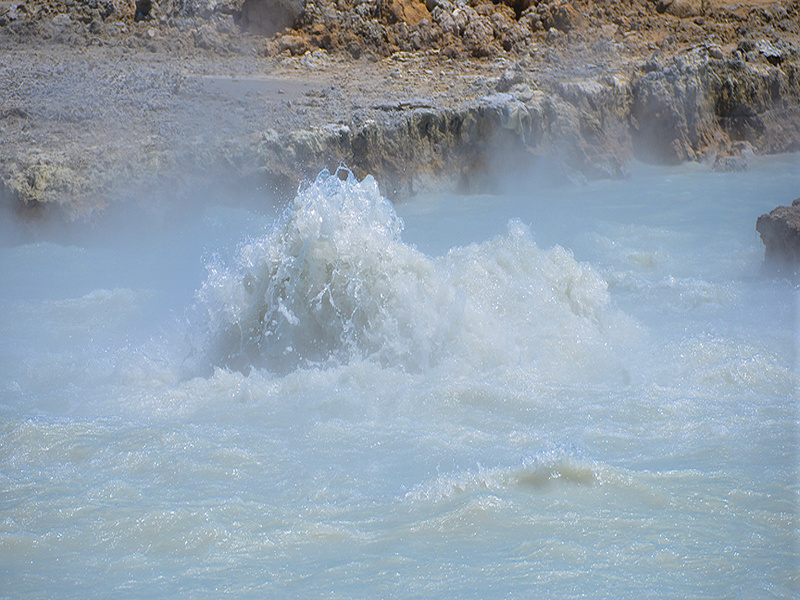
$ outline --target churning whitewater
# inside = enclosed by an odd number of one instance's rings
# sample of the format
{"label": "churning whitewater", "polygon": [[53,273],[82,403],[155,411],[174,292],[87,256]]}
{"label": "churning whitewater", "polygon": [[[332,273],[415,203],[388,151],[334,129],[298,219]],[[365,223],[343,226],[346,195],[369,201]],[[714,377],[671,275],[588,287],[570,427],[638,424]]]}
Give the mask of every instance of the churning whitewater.
{"label": "churning whitewater", "polygon": [[403,224],[392,204],[380,195],[377,183],[370,176],[359,183],[349,171],[344,178],[323,171],[316,181],[300,190],[292,205],[269,234],[243,245],[233,266],[214,264],[197,296],[205,333],[196,348],[206,364],[245,371],[254,366],[282,374],[299,367],[327,366],[365,359],[387,367],[397,366],[413,372],[454,360],[481,369],[519,363],[553,376],[546,363],[571,363],[570,369],[595,370],[614,363],[613,346],[620,341],[622,317],[610,309],[606,282],[587,264],[580,264],[560,245],[547,251],[539,250],[528,228],[516,219],[508,223],[507,232],[482,243],[454,249],[436,260],[402,241]]}
{"label": "churning whitewater", "polygon": [[411,598],[792,599],[798,597],[798,287],[765,269],[754,217],[797,195],[800,183],[797,155],[756,161],[750,172],[717,174],[697,165],[666,169],[638,167],[629,179],[553,189],[533,183],[508,196],[430,196],[394,206],[381,196],[375,180],[324,172],[279,209],[237,198],[197,199],[182,212],[163,206],[155,216],[122,214],[99,227],[67,231],[0,226],[0,427],[0,598]]}

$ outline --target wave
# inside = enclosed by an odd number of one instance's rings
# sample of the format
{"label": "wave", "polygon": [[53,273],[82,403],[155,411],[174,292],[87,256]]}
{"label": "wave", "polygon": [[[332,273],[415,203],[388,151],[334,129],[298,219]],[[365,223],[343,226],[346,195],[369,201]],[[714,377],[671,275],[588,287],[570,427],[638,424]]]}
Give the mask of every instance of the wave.
{"label": "wave", "polygon": [[479,465],[474,469],[452,474],[440,475],[434,480],[416,486],[405,495],[406,500],[414,503],[425,502],[438,502],[461,496],[485,492],[495,494],[500,494],[516,491],[541,492],[553,486],[566,486],[589,487],[613,484],[632,485],[628,477],[624,474],[604,465],[552,454],[526,461],[517,467],[501,467],[489,468]]}

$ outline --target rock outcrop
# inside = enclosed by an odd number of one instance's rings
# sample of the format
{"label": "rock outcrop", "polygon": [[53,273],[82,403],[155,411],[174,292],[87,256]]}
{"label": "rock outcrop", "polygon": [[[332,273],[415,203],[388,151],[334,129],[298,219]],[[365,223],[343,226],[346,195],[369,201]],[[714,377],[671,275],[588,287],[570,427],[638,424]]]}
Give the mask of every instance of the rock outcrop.
{"label": "rock outcrop", "polygon": [[795,63],[776,66],[715,59],[703,47],[672,59],[656,70],[649,62],[640,73],[552,80],[539,85],[524,71],[507,70],[494,84],[494,91],[462,109],[397,103],[355,113],[351,122],[297,132],[271,133],[257,149],[262,171],[286,179],[301,173],[311,178],[322,163],[331,168],[346,162],[358,175],[371,173],[387,186],[386,195],[400,198],[433,186],[475,190],[492,171],[523,173],[543,157],[549,157],[567,177],[622,177],[631,158],[659,164],[706,160],[718,171],[746,170],[748,157],[755,153],[800,151],[800,80]]}
{"label": "rock outcrop", "polygon": [[800,0],[763,5],[759,0],[620,0],[611,4],[583,0],[78,0],[0,0],[0,87],[10,92],[0,99],[0,192],[25,210],[60,205],[76,213],[106,206],[120,190],[214,176],[292,190],[301,180],[344,163],[359,176],[372,172],[389,197],[402,198],[429,189],[485,190],[512,171],[523,176],[544,160],[562,178],[620,177],[632,158],[657,164],[702,161],[721,171],[744,170],[752,155],[800,150]]}
{"label": "rock outcrop", "polygon": [[[500,178],[511,172],[524,173],[544,157],[558,165],[564,175],[619,177],[624,173],[628,156],[620,149],[630,146],[624,131],[610,126],[611,121],[622,122],[625,113],[613,113],[608,107],[615,102],[618,82],[611,81],[575,83],[570,90],[571,100],[520,83],[510,91],[490,93],[474,104],[459,109],[399,103],[375,106],[370,110],[356,112],[350,122],[281,134],[272,130],[264,133],[256,151],[262,170],[273,178],[290,181],[294,185],[298,176],[313,177],[322,165],[332,169],[341,163],[350,166],[358,177],[371,173],[381,184],[386,195],[393,198],[404,198],[423,190],[438,189],[481,190],[493,173]],[[605,128],[599,125],[604,119],[610,124]]]}
{"label": "rock outcrop", "polygon": [[[800,79],[795,58],[776,64],[717,58],[705,45],[660,63],[652,58],[637,70],[578,77],[542,77],[509,60],[494,79],[481,81],[475,98],[450,105],[424,100],[378,102],[353,109],[348,117],[299,127],[278,127],[272,124],[237,136],[206,140],[201,144],[161,140],[142,149],[135,162],[116,164],[106,155],[72,157],[64,153],[19,155],[3,172],[4,188],[24,206],[34,208],[47,204],[69,204],[74,209],[105,206],[112,186],[127,187],[129,182],[163,182],[186,172],[243,180],[258,180],[289,193],[304,179],[313,179],[321,169],[347,165],[357,176],[374,175],[387,196],[399,200],[427,190],[489,191],[511,173],[523,177],[547,161],[549,173],[565,178],[623,177],[632,158],[663,164],[705,160],[718,171],[746,170],[748,157],[758,153],[800,150]],[[166,111],[186,82],[148,74],[147,101],[159,110]],[[319,50],[291,60],[310,68],[330,62],[327,51]],[[321,90],[306,103],[324,105],[334,98]],[[405,57],[399,55],[387,61],[387,73],[395,73],[391,64],[403,68]],[[6,121],[25,121],[27,112],[9,114]]]}
{"label": "rock outcrop", "polygon": [[386,56],[398,51],[412,51],[436,48],[445,56],[454,57],[468,56],[485,57],[508,51],[521,51],[530,47],[537,35],[542,39],[551,31],[564,33],[589,25],[588,17],[570,2],[561,0],[543,0],[534,3],[529,0],[394,0],[366,0],[352,3],[339,0],[306,0],[302,20],[296,24],[296,30],[285,34],[266,46],[268,53],[290,51],[296,55],[319,47],[328,50],[344,50],[356,57],[366,54]]}
{"label": "rock outcrop", "polygon": [[775,264],[787,264],[796,271],[800,265],[800,197],[789,206],[781,206],[776,208],[769,213],[760,216],[757,221],[756,228],[765,246],[765,261]]}
{"label": "rock outcrop", "polygon": [[652,59],[645,64],[645,73],[634,85],[631,113],[632,132],[636,155],[654,162],[673,164],[701,159],[706,152],[736,142],[747,142],[767,152],[800,150],[800,73],[796,62],[777,66],[760,62],[746,62],[738,58],[718,59],[704,46],[687,54],[673,57],[663,65]]}

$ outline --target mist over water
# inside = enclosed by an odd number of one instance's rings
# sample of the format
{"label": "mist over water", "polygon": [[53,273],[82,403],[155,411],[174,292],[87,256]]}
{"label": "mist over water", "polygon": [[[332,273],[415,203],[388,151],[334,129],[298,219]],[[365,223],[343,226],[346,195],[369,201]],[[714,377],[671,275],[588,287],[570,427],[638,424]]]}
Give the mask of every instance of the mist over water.
{"label": "mist over water", "polygon": [[0,597],[426,597],[710,597],[795,598],[798,592],[797,477],[797,286],[762,270],[763,249],[754,229],[756,216],[799,195],[798,156],[766,158],[747,173],[714,174],[699,166],[637,169],[629,180],[562,188],[536,188],[502,196],[420,197],[395,207],[379,195],[378,182],[322,173],[279,211],[233,200],[205,202],[179,219],[127,218],[72,234],[15,230],[0,255]]}

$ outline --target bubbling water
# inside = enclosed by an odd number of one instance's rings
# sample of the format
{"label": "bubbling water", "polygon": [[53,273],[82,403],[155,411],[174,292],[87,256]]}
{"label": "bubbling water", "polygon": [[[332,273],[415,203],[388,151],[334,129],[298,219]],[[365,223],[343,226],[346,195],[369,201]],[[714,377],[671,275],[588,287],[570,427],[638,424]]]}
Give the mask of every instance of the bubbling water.
{"label": "bubbling water", "polygon": [[[753,227],[754,217],[800,189],[799,157],[783,157],[745,173],[709,173],[695,166],[640,172],[628,179],[551,192],[534,188],[519,197],[421,197],[395,208],[382,199],[373,181],[324,175],[303,188],[281,218],[235,205],[208,206],[177,226],[137,227],[136,235],[75,236],[76,246],[47,241],[0,245],[0,597],[174,597],[221,589],[233,597],[564,597],[798,598],[798,287],[785,280],[759,275],[764,249]],[[213,251],[230,258],[199,261]]]}
{"label": "bubbling water", "polygon": [[370,176],[359,182],[349,171],[343,179],[324,170],[314,182],[300,189],[292,204],[270,232],[241,246],[233,264],[226,265],[217,260],[208,266],[208,276],[197,294],[198,337],[194,345],[202,368],[221,367],[248,372],[253,366],[282,374],[298,368],[343,364],[355,359],[415,372],[446,362],[466,363],[470,368],[485,368],[522,362],[533,367],[569,363],[572,374],[576,362],[586,369],[613,356],[615,343],[628,336],[633,329],[628,321],[610,306],[607,284],[589,265],[578,263],[570,252],[559,246],[544,251],[536,245],[528,228],[517,220],[509,221],[506,233],[479,244],[455,248],[443,257],[430,257],[402,239],[403,224],[391,203],[381,196],[376,182]]}

